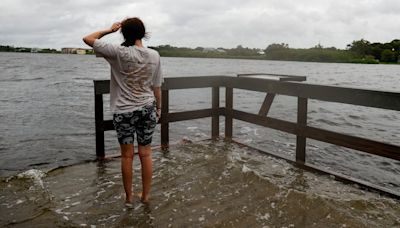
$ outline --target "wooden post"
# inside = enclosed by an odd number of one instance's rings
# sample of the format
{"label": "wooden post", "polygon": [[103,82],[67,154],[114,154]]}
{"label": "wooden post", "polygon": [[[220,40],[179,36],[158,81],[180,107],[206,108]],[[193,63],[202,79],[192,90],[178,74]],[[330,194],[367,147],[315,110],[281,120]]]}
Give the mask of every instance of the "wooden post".
{"label": "wooden post", "polygon": [[219,97],[220,99],[219,87],[212,87],[212,127],[211,132],[212,138],[213,140],[217,140],[219,136]]}
{"label": "wooden post", "polygon": [[104,159],[105,155],[104,146],[104,129],[103,124],[104,120],[103,107],[103,98],[102,94],[95,94],[95,125],[96,145],[96,154],[98,159]]}
{"label": "wooden post", "polygon": [[167,150],[169,147],[169,121],[168,117],[169,109],[169,90],[162,90],[162,97],[161,120],[161,146],[162,150]]}
{"label": "wooden post", "polygon": [[232,140],[233,130],[233,88],[231,87],[226,87],[225,104],[226,108],[225,123],[225,140],[229,141]]}
{"label": "wooden post", "polygon": [[267,94],[259,111],[259,115],[263,116],[267,116],[268,113],[271,107],[271,106],[276,94],[272,93],[267,93]]}
{"label": "wooden post", "polygon": [[296,162],[303,164],[305,163],[306,157],[306,138],[303,133],[301,129],[301,127],[303,127],[307,126],[307,102],[308,102],[307,98],[304,98],[298,97],[298,104],[297,121],[297,125],[300,130],[297,134],[296,141]]}

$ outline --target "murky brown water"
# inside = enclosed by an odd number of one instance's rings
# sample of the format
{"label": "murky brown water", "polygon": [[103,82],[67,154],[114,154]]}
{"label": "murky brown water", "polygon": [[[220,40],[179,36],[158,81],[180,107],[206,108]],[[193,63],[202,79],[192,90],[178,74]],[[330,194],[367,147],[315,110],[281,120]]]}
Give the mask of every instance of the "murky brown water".
{"label": "murky brown water", "polygon": [[[270,157],[245,147],[230,143],[205,141],[200,143],[189,143],[173,147],[167,155],[155,150],[153,156],[155,169],[151,203],[147,205],[136,202],[133,209],[126,209],[123,204],[124,199],[120,173],[119,158],[101,163],[94,162],[57,169],[46,174],[36,170],[31,170],[9,180],[3,180],[0,184],[0,227],[7,227],[230,227],[400,227],[400,206],[399,201],[361,190],[355,186],[342,184],[326,176],[322,176],[301,170],[282,160]],[[134,191],[140,191],[140,180],[138,160],[136,155],[134,171]]]}

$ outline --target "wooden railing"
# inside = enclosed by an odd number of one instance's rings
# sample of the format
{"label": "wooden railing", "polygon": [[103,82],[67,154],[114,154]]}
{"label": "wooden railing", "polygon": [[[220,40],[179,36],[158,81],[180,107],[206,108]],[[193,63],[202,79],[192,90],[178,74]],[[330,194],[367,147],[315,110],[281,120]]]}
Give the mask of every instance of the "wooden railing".
{"label": "wooden railing", "polygon": [[[211,117],[211,138],[216,139],[220,136],[219,125],[219,116],[225,116],[225,140],[232,140],[233,132],[233,119],[239,120],[285,132],[296,135],[296,159],[292,162],[304,168],[334,175],[338,180],[355,182],[362,186],[382,192],[400,198],[400,193],[337,173],[306,163],[306,138],[312,139],[396,160],[400,161],[400,146],[381,142],[370,139],[353,136],[313,127],[307,125],[308,100],[313,99],[322,101],[333,102],[392,110],[400,111],[400,93],[319,85],[290,82],[247,77],[213,76],[194,77],[166,78],[162,88],[161,143],[164,149],[168,148],[169,140],[169,124],[173,122]],[[255,114],[237,110],[233,108],[234,89],[240,89],[297,97],[297,122],[294,122],[268,117],[266,111]],[[169,113],[169,91],[179,89],[190,89],[193,88],[212,88],[212,107],[206,109]],[[96,145],[97,156],[104,157],[104,131],[114,129],[110,120],[103,121],[103,109],[102,94],[109,93],[109,81],[94,81],[95,85]],[[220,107],[220,87],[225,87],[225,107]]]}

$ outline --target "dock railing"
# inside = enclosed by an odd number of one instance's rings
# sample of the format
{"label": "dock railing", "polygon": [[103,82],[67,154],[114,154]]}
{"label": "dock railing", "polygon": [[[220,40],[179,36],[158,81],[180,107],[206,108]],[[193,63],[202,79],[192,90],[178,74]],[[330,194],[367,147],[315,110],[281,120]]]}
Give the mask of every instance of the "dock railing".
{"label": "dock railing", "polygon": [[[211,138],[216,139],[220,137],[219,116],[225,116],[225,140],[232,140],[233,132],[233,119],[235,119],[296,135],[296,152],[295,161],[285,159],[303,168],[333,175],[340,181],[356,183],[364,187],[388,194],[393,197],[400,198],[400,193],[392,190],[325,169],[306,162],[306,142],[307,138],[324,142],[400,161],[400,146],[386,143],[309,126],[307,125],[308,99],[323,101],[400,111],[400,93],[320,85],[308,84],[284,80],[272,80],[263,78],[245,77],[239,74],[238,77],[226,76],[209,76],[187,77],[165,78],[162,88],[161,144],[163,149],[167,149],[169,144],[169,123],[211,117]],[[179,112],[169,112],[169,90],[192,89],[194,88],[212,88],[211,108]],[[104,131],[113,129],[112,120],[104,120],[103,111],[103,94],[109,93],[109,80],[100,81],[94,80],[95,100],[96,136],[96,153],[98,157],[104,157]],[[297,122],[292,122],[266,116],[273,99],[276,94],[297,97]],[[250,113],[233,109],[234,89],[239,89],[268,93],[258,114]],[[220,106],[220,87],[225,87],[225,107]],[[269,93],[273,95],[268,98]],[[304,81],[299,79],[295,81]]]}

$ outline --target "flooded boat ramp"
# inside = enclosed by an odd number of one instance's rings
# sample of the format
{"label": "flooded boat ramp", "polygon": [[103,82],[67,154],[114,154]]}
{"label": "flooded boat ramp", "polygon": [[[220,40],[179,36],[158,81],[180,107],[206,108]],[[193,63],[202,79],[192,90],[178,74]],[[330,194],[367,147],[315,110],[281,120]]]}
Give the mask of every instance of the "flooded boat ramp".
{"label": "flooded boat ramp", "polygon": [[[199,143],[186,143],[171,147],[168,153],[154,150],[154,176],[150,205],[143,204],[137,199],[132,210],[124,207],[124,197],[120,169],[119,157],[102,162],[91,162],[57,169],[46,173],[38,170],[29,170],[16,176],[0,181],[0,227],[7,227],[400,227],[400,205],[398,200],[360,189],[355,185],[346,185],[327,175],[320,175],[302,170],[283,160],[266,155],[238,144],[219,141],[204,141]],[[134,173],[134,191],[139,192],[141,187],[139,158],[135,154]]]}

